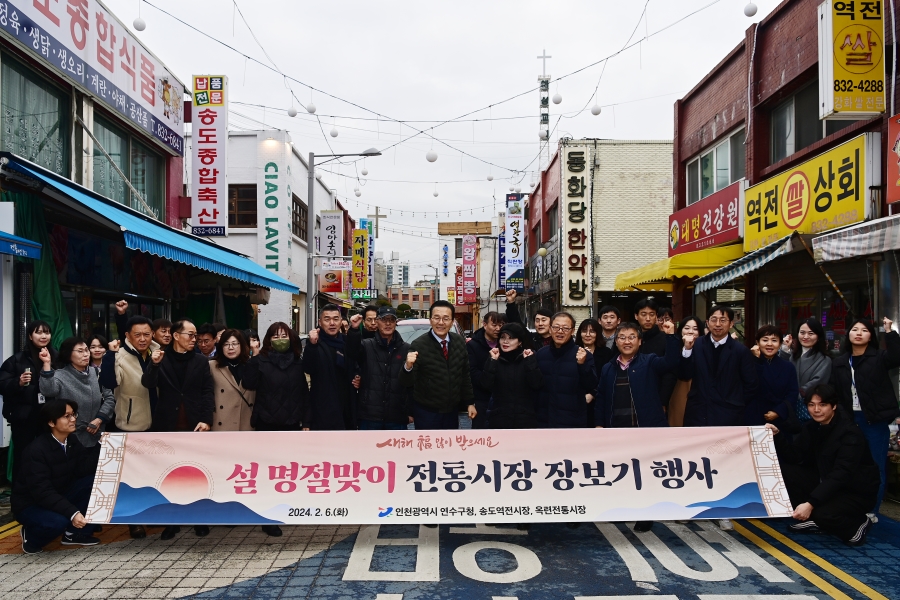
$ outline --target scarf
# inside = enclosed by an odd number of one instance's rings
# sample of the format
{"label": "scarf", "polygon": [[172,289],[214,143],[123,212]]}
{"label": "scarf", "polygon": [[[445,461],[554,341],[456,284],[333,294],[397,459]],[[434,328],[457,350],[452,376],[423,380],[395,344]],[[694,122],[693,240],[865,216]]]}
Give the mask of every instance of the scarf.
{"label": "scarf", "polygon": [[343,369],[344,367],[344,356],[345,340],[343,335],[339,333],[334,336],[330,336],[320,329],[319,342],[327,345],[335,351],[336,357],[336,367]]}
{"label": "scarf", "polygon": [[240,385],[241,383],[243,371],[243,365],[239,363],[228,363],[228,368],[237,384]]}
{"label": "scarf", "polygon": [[278,352],[274,350],[268,354],[268,359],[281,370],[286,370],[292,363],[295,357],[293,352],[290,348],[287,352]]}
{"label": "scarf", "polygon": [[520,345],[512,350],[507,352],[500,349],[500,358],[501,358],[511,363],[516,361],[523,352],[524,348]]}

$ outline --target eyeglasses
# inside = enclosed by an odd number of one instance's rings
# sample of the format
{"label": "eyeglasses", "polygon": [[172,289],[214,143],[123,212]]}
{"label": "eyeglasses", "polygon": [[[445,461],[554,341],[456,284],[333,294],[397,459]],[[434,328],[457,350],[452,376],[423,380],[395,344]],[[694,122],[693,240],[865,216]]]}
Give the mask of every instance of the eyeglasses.
{"label": "eyeglasses", "polygon": [[231,349],[240,347],[240,343],[236,342],[229,342],[231,343],[227,343],[223,344],[223,348],[226,348]]}
{"label": "eyeglasses", "polygon": [[633,342],[637,340],[639,338],[635,335],[630,335],[632,336],[617,336],[617,341],[626,342]]}
{"label": "eyeglasses", "polygon": [[87,348],[77,348],[72,351],[75,353],[83,354],[87,354],[91,351]]}
{"label": "eyeglasses", "polygon": [[194,339],[198,338],[196,333],[184,332],[175,332],[175,335],[181,335],[186,336],[190,339]]}
{"label": "eyeglasses", "polygon": [[68,413],[64,414],[61,418],[66,418],[70,420],[76,420],[78,416],[77,412],[73,413]]}
{"label": "eyeglasses", "polygon": [[551,326],[551,331],[559,333],[566,333],[571,332],[573,328],[572,327],[558,326]]}
{"label": "eyeglasses", "polygon": [[711,324],[724,324],[729,322],[731,321],[727,318],[718,318],[712,317],[714,318],[709,318],[708,321]]}
{"label": "eyeglasses", "polygon": [[451,317],[431,317],[430,321],[437,323],[449,323],[453,320],[452,319]]}

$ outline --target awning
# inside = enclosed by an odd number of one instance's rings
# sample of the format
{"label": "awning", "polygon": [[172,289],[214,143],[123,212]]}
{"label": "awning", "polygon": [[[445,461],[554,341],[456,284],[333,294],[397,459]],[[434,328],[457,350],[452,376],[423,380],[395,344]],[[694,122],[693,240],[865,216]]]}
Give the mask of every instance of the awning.
{"label": "awning", "polygon": [[900,250],[900,214],[867,222],[829,233],[821,235],[813,239],[814,261],[818,263],[870,255],[892,250]]}
{"label": "awning", "polygon": [[6,254],[24,258],[39,260],[41,257],[42,244],[30,240],[6,233],[0,232],[0,254]]}
{"label": "awning", "polygon": [[742,246],[738,244],[716,248],[710,248],[682,254],[657,261],[644,266],[618,275],[614,285],[616,291],[627,291],[636,289],[646,291],[672,291],[672,279],[676,277],[697,277],[705,275],[743,256]]}
{"label": "awning", "polygon": [[268,288],[298,293],[298,286],[266,269],[245,256],[206,240],[180,231],[97,194],[77,184],[61,178],[25,161],[12,157],[5,166],[45,184],[61,195],[88,209],[102,219],[118,226],[124,235],[125,247],[155,255],[223,276]]}
{"label": "awning", "polygon": [[696,280],[694,290],[695,294],[719,287],[724,284],[756,270],[777,257],[790,253],[793,247],[793,238],[795,234],[791,234],[790,236],[743,256],[729,265]]}

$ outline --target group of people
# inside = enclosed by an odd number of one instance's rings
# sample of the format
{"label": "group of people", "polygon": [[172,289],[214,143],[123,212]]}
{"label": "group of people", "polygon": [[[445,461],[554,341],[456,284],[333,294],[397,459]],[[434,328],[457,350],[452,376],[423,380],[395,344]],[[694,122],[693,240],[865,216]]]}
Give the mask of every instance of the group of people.
{"label": "group of people", "polygon": [[[488,312],[469,341],[453,332],[455,306],[438,300],[430,308],[430,331],[407,343],[397,331],[397,313],[391,306],[371,307],[345,321],[338,306],[323,306],[305,345],[287,323],[274,322],[263,336],[215,325],[127,316],[127,302],[117,302],[119,340],[68,338],[54,352],[50,325],[40,320],[29,324],[27,345],[0,366],[3,413],[12,426],[14,484],[11,508],[22,525],[23,550],[34,553],[60,534],[63,544],[96,545],[95,528],[84,520],[101,434],[110,427],[124,432],[347,430],[458,429],[460,412],[467,413],[475,429],[766,425],[774,433],[785,482],[795,508],[795,532],[827,531],[852,544],[862,544],[883,496],[889,424],[900,412],[887,370],[900,365],[900,336],[884,318],[887,350],[879,350],[874,325],[865,319],[851,320],[843,355],[831,359],[821,325],[811,318],[786,337],[774,326],[760,327],[752,350],[732,337],[734,314],[730,308],[715,306],[706,320],[691,316],[676,325],[672,313],[649,298],[639,301],[627,322],[616,307],[603,307],[598,318],[577,323],[571,314],[540,309],[534,316],[534,333],[522,323],[514,291],[508,291],[506,312]],[[146,537],[145,527],[131,525],[132,538]],[[172,539],[179,527],[165,527],[161,538]],[[283,534],[276,525],[262,527],[271,536]],[[649,531],[652,522],[638,522],[636,531]],[[198,524],[194,533],[204,537],[210,528]]]}

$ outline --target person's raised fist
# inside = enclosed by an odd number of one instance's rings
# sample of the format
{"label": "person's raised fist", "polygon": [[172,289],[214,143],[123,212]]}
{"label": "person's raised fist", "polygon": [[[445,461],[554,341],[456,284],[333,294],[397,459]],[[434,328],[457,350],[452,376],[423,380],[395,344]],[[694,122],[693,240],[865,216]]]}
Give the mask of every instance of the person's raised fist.
{"label": "person's raised fist", "polygon": [[115,305],[118,314],[123,315],[126,313],[128,306],[128,302],[124,299],[116,302]]}
{"label": "person's raised fist", "polygon": [[52,359],[51,355],[48,349],[45,347],[40,350],[39,355],[38,355],[41,362],[49,365]]}
{"label": "person's raised fist", "polygon": [[499,348],[492,348],[490,351],[490,357],[492,360],[496,360],[500,357],[500,352]]}
{"label": "person's raised fist", "polygon": [[112,352],[116,352],[119,350],[120,346],[120,341],[118,340],[113,340],[108,343],[108,349]]}
{"label": "person's raised fist", "polygon": [[363,319],[361,314],[356,314],[352,316],[351,316],[349,320],[350,326],[353,328],[358,328]]}
{"label": "person's raised fist", "polygon": [[506,302],[509,304],[515,303],[517,296],[517,291],[514,289],[510,289],[505,292],[506,298]]}
{"label": "person's raised fist", "polygon": [[151,359],[154,364],[158,364],[163,360],[165,353],[163,350],[156,350],[151,354]]}
{"label": "person's raised fist", "polygon": [[664,321],[660,326],[662,330],[665,334],[675,334],[675,323],[671,321]]}
{"label": "person's raised fist", "polygon": [[418,352],[412,351],[407,354],[406,365],[406,369],[412,369],[416,361],[418,356]]}
{"label": "person's raised fist", "polygon": [[579,365],[584,364],[587,356],[587,351],[583,347],[579,347],[579,348],[576,354],[576,360]]}

